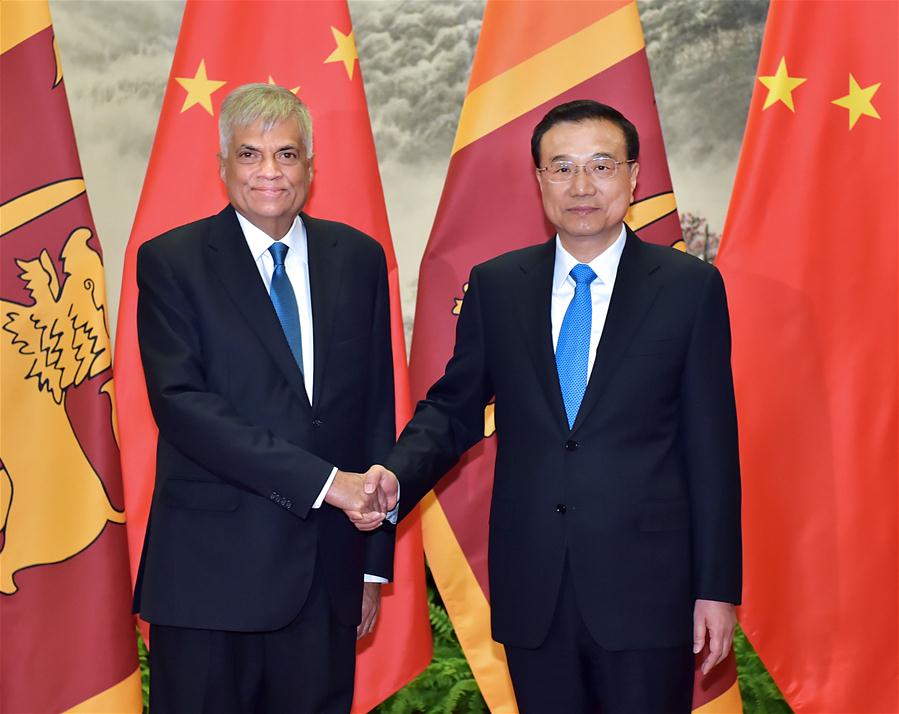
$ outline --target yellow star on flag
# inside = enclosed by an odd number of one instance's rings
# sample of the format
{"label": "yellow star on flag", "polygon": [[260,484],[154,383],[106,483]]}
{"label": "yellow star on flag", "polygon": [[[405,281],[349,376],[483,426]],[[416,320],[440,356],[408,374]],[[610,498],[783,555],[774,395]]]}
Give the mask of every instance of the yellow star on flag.
{"label": "yellow star on flag", "polygon": [[[280,86],[273,78],[270,74],[268,77],[268,84],[273,85]],[[295,95],[296,95],[300,88],[300,85],[297,86],[289,90]]]}
{"label": "yellow star on flag", "polygon": [[762,108],[763,111],[779,101],[784,103],[791,111],[795,112],[792,96],[792,91],[805,82],[807,78],[791,77],[788,74],[785,58],[782,57],[775,74],[771,76],[758,76],[759,81],[769,90]]}
{"label": "yellow star on flag", "polygon": [[849,78],[849,94],[832,101],[835,105],[848,109],[849,113],[849,129],[851,130],[862,115],[880,119],[879,115],[872,102],[873,97],[882,83],[873,84],[865,88],[860,87],[851,72]]}
{"label": "yellow star on flag", "polygon": [[194,105],[199,104],[212,116],[213,114],[211,95],[227,83],[226,81],[208,80],[204,59],[201,59],[198,69],[194,77],[190,78],[175,77],[176,81],[188,92],[181,110],[181,114]]}
{"label": "yellow star on flag", "polygon": [[336,43],[336,48],[323,63],[343,62],[349,78],[352,79],[354,71],[355,62],[358,58],[353,31],[346,35],[342,33],[333,26],[331,28],[332,34]]}

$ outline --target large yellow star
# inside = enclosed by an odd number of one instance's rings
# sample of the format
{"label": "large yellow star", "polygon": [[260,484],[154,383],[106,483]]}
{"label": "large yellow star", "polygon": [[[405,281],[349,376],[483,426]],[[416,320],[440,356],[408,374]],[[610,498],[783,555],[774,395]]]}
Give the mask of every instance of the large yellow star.
{"label": "large yellow star", "polygon": [[805,82],[807,78],[791,77],[788,74],[785,58],[782,57],[775,74],[771,76],[758,76],[759,81],[769,90],[763,106],[763,111],[779,101],[783,102],[791,111],[795,112],[792,96],[792,91]]}
{"label": "large yellow star", "polygon": [[879,115],[872,102],[873,97],[882,83],[873,84],[865,88],[860,87],[851,72],[849,78],[849,94],[832,101],[833,104],[840,106],[849,110],[849,129],[851,130],[862,115],[880,119]]}
{"label": "large yellow star", "polygon": [[209,80],[206,73],[205,60],[201,59],[198,69],[194,77],[190,78],[175,77],[176,81],[188,92],[181,110],[182,113],[197,103],[201,106],[212,116],[213,114],[211,99],[212,94],[226,84],[226,81]]}
{"label": "large yellow star", "polygon": [[349,78],[352,79],[354,71],[355,61],[358,59],[353,30],[347,36],[332,26],[331,28],[332,34],[336,43],[336,48],[323,63],[343,62]]}
{"label": "large yellow star", "polygon": [[[270,74],[268,77],[268,85],[282,86],[275,81]],[[300,88],[300,85],[297,86],[289,90],[295,95],[296,95]]]}

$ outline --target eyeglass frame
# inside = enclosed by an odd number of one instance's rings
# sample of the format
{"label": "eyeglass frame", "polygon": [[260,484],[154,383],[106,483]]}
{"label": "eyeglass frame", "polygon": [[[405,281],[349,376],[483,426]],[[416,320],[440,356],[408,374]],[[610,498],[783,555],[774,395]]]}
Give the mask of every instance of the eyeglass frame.
{"label": "eyeglass frame", "polygon": [[[570,161],[559,159],[552,163],[568,164],[572,169],[580,169],[588,179],[593,180],[605,181],[614,179],[617,174],[618,166],[625,164],[632,164],[637,162],[637,159],[619,161],[607,156],[599,156],[590,159],[586,164],[577,164]],[[613,162],[615,168],[614,172],[609,176],[600,178],[600,176],[595,174],[588,174],[585,170],[588,165],[593,162],[601,160]],[[545,174],[549,182],[559,184],[570,183],[579,172],[575,171],[569,177],[558,180],[551,179],[549,172],[550,166],[545,166],[536,168],[536,172]]]}

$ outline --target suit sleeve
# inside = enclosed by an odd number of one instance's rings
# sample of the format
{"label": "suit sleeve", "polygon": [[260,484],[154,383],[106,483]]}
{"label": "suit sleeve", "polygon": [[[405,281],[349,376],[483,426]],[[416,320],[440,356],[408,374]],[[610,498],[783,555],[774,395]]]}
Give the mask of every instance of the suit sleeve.
{"label": "suit sleeve", "polygon": [[739,603],[741,598],[742,557],[741,534],[741,494],[736,414],[731,363],[731,336],[724,284],[718,271],[713,268],[706,283],[696,312],[682,376],[681,403],[685,462],[692,511],[694,593],[696,598]]}
{"label": "suit sleeve", "polygon": [[[385,256],[380,252],[378,284],[375,300],[374,321],[372,332],[373,344],[369,367],[370,371],[369,390],[367,401],[368,447],[369,463],[383,463],[396,441],[396,421],[393,358],[390,317],[389,288]],[[391,527],[383,527],[366,534],[367,539],[365,573],[382,577],[388,580],[392,579],[396,531]]]}
{"label": "suit sleeve", "polygon": [[470,447],[483,438],[485,405],[493,393],[487,362],[485,331],[481,302],[480,274],[477,266],[471,274],[456,329],[456,340],[453,354],[446,367],[444,375],[430,388],[425,398],[417,406],[412,419],[405,429],[385,465],[397,474],[401,484],[400,518],[404,517]]}
{"label": "suit sleeve", "polygon": [[143,245],[138,253],[137,278],[139,289],[137,322],[139,344],[150,404],[161,437],[202,468],[235,485],[267,498],[277,494],[291,494],[281,505],[300,518],[305,518],[333,468],[332,464],[277,436],[266,428],[249,422],[240,416],[223,397],[208,388],[204,372],[199,320],[181,285],[169,264],[151,242]]}

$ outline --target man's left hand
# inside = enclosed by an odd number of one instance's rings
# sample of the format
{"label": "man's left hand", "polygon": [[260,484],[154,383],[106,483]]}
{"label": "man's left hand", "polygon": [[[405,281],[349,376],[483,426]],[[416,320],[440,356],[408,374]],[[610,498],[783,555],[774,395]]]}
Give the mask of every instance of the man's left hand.
{"label": "man's left hand", "polygon": [[357,640],[371,633],[374,629],[380,608],[381,588],[381,584],[376,582],[365,582],[363,587],[362,610],[361,622],[357,627]]}
{"label": "man's left hand", "polygon": [[732,644],[736,621],[735,606],[731,603],[709,600],[696,599],[694,610],[694,618],[693,653],[698,654],[703,648],[708,637],[710,650],[709,654],[702,663],[701,670],[704,675],[724,660],[728,654]]}

